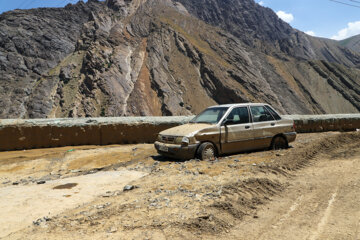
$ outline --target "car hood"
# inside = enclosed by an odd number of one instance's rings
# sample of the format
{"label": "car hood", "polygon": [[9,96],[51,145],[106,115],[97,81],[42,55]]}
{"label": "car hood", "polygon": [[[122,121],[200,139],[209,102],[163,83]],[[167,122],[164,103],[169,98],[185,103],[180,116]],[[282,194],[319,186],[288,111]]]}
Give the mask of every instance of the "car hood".
{"label": "car hood", "polygon": [[161,135],[174,136],[185,136],[190,137],[194,135],[198,132],[204,129],[215,126],[211,124],[197,123],[190,123],[188,124],[187,124],[171,128],[160,132]]}

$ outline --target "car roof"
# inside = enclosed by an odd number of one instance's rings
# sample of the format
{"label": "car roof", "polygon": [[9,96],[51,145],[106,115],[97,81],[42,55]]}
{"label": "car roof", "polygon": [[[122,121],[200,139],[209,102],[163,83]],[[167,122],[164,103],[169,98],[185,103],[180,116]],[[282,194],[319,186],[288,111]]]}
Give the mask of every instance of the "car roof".
{"label": "car roof", "polygon": [[252,106],[266,105],[268,104],[262,103],[237,103],[233,104],[227,104],[217,105],[209,107],[209,108],[222,107],[226,107],[228,108],[233,107],[237,107]]}

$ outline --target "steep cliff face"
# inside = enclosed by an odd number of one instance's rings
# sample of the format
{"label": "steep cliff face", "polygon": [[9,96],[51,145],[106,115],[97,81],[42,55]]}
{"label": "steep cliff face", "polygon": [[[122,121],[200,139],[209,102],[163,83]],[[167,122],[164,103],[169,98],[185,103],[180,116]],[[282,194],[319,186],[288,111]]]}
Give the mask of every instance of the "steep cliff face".
{"label": "steep cliff face", "polygon": [[103,2],[92,1],[70,5],[62,9],[40,9],[25,11],[18,10],[0,15],[0,118],[24,118],[153,115],[184,115],[197,113],[209,105],[238,102],[268,102],[284,113],[331,113],[358,112],[360,108],[359,54],[344,47],[339,47],[335,41],[314,38],[293,29],[281,20],[269,9],[261,7],[251,0],[202,0],[198,1],[184,0],[175,1],[165,0],[110,0]]}
{"label": "steep cliff face", "polygon": [[346,49],[338,47],[337,42],[332,40],[315,38],[294,29],[288,24],[279,19],[275,13],[271,9],[263,7],[250,0],[243,1],[235,0],[200,0],[196,1],[190,0],[178,0],[194,15],[206,22],[212,25],[217,26],[227,31],[243,41],[246,44],[269,54],[274,54],[274,52],[281,52],[296,58],[309,60],[318,59],[344,64],[351,67],[360,64],[359,56],[353,54]]}
{"label": "steep cliff face", "polygon": [[52,74],[49,70],[57,66],[61,61],[75,50],[75,46],[84,23],[88,21],[91,14],[93,5],[89,4],[78,4],[75,6],[68,6],[63,9],[37,9],[26,11],[17,10],[0,15],[0,115],[2,118],[19,117],[27,117],[27,113],[45,108],[52,109],[52,101],[42,101],[42,98],[48,96],[52,87],[56,85],[55,81],[51,81],[48,75],[48,84],[42,84],[43,88],[39,94],[44,96],[39,96],[32,99],[34,102],[32,110],[26,105],[34,91],[35,87],[41,80],[43,76]]}

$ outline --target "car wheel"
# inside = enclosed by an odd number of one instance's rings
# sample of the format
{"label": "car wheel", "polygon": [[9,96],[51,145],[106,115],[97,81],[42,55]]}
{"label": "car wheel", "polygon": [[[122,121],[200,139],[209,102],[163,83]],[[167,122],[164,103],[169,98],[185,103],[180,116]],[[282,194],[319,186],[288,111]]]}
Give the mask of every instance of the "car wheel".
{"label": "car wheel", "polygon": [[274,150],[284,149],[288,148],[288,144],[285,138],[281,136],[278,136],[274,138],[271,145],[271,149]]}
{"label": "car wheel", "polygon": [[198,149],[197,154],[198,157],[202,160],[212,159],[215,158],[216,154],[216,151],[214,145],[212,143],[206,142],[207,143],[202,143]]}

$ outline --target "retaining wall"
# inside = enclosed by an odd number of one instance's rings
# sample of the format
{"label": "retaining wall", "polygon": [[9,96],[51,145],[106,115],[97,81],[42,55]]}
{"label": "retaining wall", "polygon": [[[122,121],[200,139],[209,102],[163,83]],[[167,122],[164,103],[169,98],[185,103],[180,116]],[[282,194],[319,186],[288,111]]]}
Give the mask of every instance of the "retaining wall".
{"label": "retaining wall", "polygon": [[[14,120],[8,119],[0,120],[0,151],[4,151],[24,149],[67,146],[78,145],[98,145],[121,144],[150,143],[154,142],[158,133],[163,130],[188,122],[193,117],[130,117],[108,118],[65,119],[46,119]],[[297,132],[301,133],[331,131],[352,131],[360,128],[360,114],[347,114],[345,115],[289,115],[284,117],[293,119],[295,121]]]}

